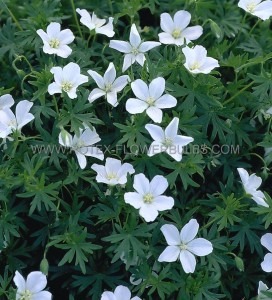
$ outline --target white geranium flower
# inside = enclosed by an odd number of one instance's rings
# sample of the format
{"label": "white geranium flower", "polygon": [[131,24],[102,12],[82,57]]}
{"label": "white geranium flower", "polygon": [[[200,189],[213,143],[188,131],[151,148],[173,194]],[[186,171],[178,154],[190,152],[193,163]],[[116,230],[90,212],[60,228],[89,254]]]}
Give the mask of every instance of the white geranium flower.
{"label": "white geranium flower", "polygon": [[47,291],[43,291],[47,285],[47,281],[46,277],[43,273],[38,271],[32,272],[28,275],[26,281],[23,277],[17,270],[14,277],[14,282],[17,287],[16,300],[50,300],[52,299],[52,295],[51,293]]}
{"label": "white geranium flower", "polygon": [[107,158],[106,161],[105,166],[96,164],[94,164],[90,167],[97,172],[96,180],[99,182],[105,183],[109,185],[125,184],[127,181],[127,174],[133,174],[135,171],[132,165],[128,163],[124,163],[122,166],[122,162],[120,160],[112,158]]}
{"label": "white geranium flower", "polygon": [[131,298],[131,293],[129,289],[126,287],[121,285],[117,287],[116,288],[114,292],[111,292],[107,291],[102,294],[101,299],[102,300],[142,300],[137,296]]}
{"label": "white geranium flower", "polygon": [[261,244],[271,252],[269,253],[268,253],[264,256],[264,260],[261,264],[261,268],[266,272],[272,272],[272,233],[267,233],[261,237]]}
{"label": "white geranium flower", "polygon": [[181,229],[180,234],[177,228],[173,225],[167,224],[162,226],[161,230],[167,242],[168,246],[161,254],[158,259],[159,262],[174,262],[179,258],[185,273],[194,273],[196,265],[196,260],[194,255],[199,256],[205,256],[209,254],[213,251],[213,247],[211,243],[207,240],[203,238],[195,238],[199,229],[199,225],[196,219],[192,219]]}
{"label": "white geranium flower", "polygon": [[209,74],[214,68],[219,67],[218,61],[216,59],[209,57],[207,57],[207,50],[202,46],[198,46],[198,45],[190,49],[187,45],[186,47],[182,49],[182,51],[185,55],[186,61],[184,65],[187,70],[192,73],[195,74],[203,73],[204,74]]}
{"label": "white geranium flower", "polygon": [[15,102],[13,98],[10,94],[6,94],[0,97],[0,111],[4,109],[5,108],[10,108]]}
{"label": "white geranium flower", "polygon": [[137,209],[140,209],[139,214],[144,218],[146,222],[151,222],[155,220],[158,215],[158,212],[170,209],[174,206],[174,198],[162,195],[168,187],[168,183],[166,179],[162,176],[158,175],[153,178],[151,182],[141,173],[134,176],[134,182],[133,186],[136,192],[125,193],[124,198],[126,203],[130,204]]}
{"label": "white geranium flower", "polygon": [[254,173],[249,176],[248,172],[243,168],[237,168],[237,170],[239,173],[240,177],[242,181],[243,186],[247,194],[251,195],[253,200],[258,204],[267,207],[269,207],[265,200],[265,196],[262,191],[257,191],[257,190],[260,186],[262,182],[262,179],[259,177],[254,174],[256,173]]}
{"label": "white geranium flower", "polygon": [[269,1],[255,0],[240,0],[238,4],[239,7],[243,9],[247,12],[253,15],[258,17],[263,20],[265,20],[269,19],[272,14],[272,1],[268,0]]}
{"label": "white geranium flower", "polygon": [[100,88],[95,88],[90,94],[88,99],[91,103],[92,102],[98,98],[103,97],[101,96],[106,96],[107,101],[113,106],[116,107],[118,104],[117,97],[117,93],[121,91],[127,85],[130,80],[129,76],[125,75],[116,78],[116,71],[115,67],[113,63],[110,63],[103,77],[96,72],[91,70],[88,71],[89,75],[91,76],[98,86]]}
{"label": "white geranium flower", "polygon": [[97,147],[91,146],[94,144],[100,141],[101,140],[95,129],[91,130],[90,128],[87,128],[83,130],[80,130],[80,134],[79,136],[75,135],[72,137],[68,132],[64,131],[62,131],[59,135],[59,143],[64,146],[69,148],[74,151],[76,155],[81,169],[85,168],[87,164],[87,161],[86,156],[89,156],[97,158],[101,160],[105,159],[104,158],[104,155],[102,151]]}
{"label": "white geranium flower", "polygon": [[14,131],[20,131],[22,128],[24,126],[30,122],[34,119],[34,115],[30,113],[29,112],[31,108],[33,105],[33,103],[27,100],[22,100],[17,104],[15,114],[11,111],[11,109],[7,107],[1,110],[0,111],[0,138],[6,138]]}
{"label": "white geranium flower", "polygon": [[55,82],[51,83],[48,87],[48,91],[50,95],[52,95],[58,93],[62,93],[62,91],[66,92],[68,96],[72,99],[78,98],[77,97],[76,91],[78,86],[84,83],[88,82],[88,77],[80,74],[80,68],[78,64],[71,62],[62,68],[60,67],[55,67],[51,68],[50,73],[54,74],[54,78]]}
{"label": "white geranium flower", "polygon": [[125,72],[136,60],[141,66],[143,66],[145,61],[145,57],[144,53],[162,44],[158,42],[142,42],[138,31],[135,24],[134,23],[131,27],[129,42],[124,41],[112,40],[110,42],[109,47],[114,49],[120,52],[125,53],[123,67],[121,72]]}
{"label": "white geranium flower", "polygon": [[115,33],[113,30],[113,22],[114,18],[110,17],[107,24],[105,26],[106,20],[104,19],[99,19],[93,11],[92,16],[90,14],[86,9],[81,9],[77,8],[76,10],[79,15],[81,16],[80,21],[80,22],[91,30],[95,30],[96,33],[105,35],[109,37],[113,37]]}
{"label": "white geranium flower", "polygon": [[261,281],[259,281],[258,292],[258,298],[256,299],[261,300],[271,300],[271,297],[269,297],[265,295],[264,295],[260,292],[271,292],[272,294],[272,288],[269,289],[268,286]]}
{"label": "white geranium flower", "polygon": [[68,46],[67,45],[73,42],[75,38],[75,37],[70,29],[66,29],[61,31],[61,26],[59,23],[53,22],[48,25],[46,32],[41,29],[40,29],[36,31],[43,41],[44,45],[43,47],[43,51],[48,54],[55,54],[63,58],[67,58],[72,52],[72,49]]}
{"label": "white geranium flower", "polygon": [[126,105],[126,109],[129,113],[134,114],[141,113],[146,110],[147,115],[151,118],[154,122],[161,123],[162,119],[162,109],[166,108],[170,108],[176,106],[177,102],[176,98],[168,94],[163,95],[165,88],[165,81],[163,77],[159,77],[153,80],[152,80],[149,86],[143,81],[140,79],[138,79],[131,84],[131,87],[134,93],[137,98],[131,98],[127,100]]}
{"label": "white geranium flower", "polygon": [[191,137],[184,136],[180,135],[177,135],[179,120],[176,116],[164,130],[160,127],[156,125],[151,124],[147,124],[145,127],[151,136],[154,140],[150,146],[148,152],[148,156],[152,156],[156,154],[161,152],[165,152],[169,154],[173,158],[177,161],[181,161],[182,157],[183,147],[195,140]]}
{"label": "white geranium flower", "polygon": [[191,19],[191,15],[188,11],[181,10],[176,12],[173,19],[171,18],[170,14],[166,13],[161,14],[161,20],[160,24],[161,28],[164,32],[159,34],[159,39],[161,43],[166,44],[174,44],[178,46],[185,44],[197,39],[201,36],[203,32],[203,28],[199,25],[190,27],[188,27]]}

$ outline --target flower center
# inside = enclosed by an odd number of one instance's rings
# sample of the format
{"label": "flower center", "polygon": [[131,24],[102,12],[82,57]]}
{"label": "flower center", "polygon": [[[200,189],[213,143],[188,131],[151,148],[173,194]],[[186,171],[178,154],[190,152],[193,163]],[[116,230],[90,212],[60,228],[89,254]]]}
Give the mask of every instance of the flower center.
{"label": "flower center", "polygon": [[73,87],[72,83],[65,81],[63,82],[62,82],[61,86],[62,90],[66,91],[64,92],[69,92],[72,88]]}
{"label": "flower center", "polygon": [[187,250],[187,245],[183,243],[179,246],[181,250]]}
{"label": "flower center", "polygon": [[109,173],[108,172],[107,177],[108,180],[117,179],[117,174],[112,172],[113,173]]}
{"label": "flower center", "polygon": [[134,55],[140,54],[139,53],[139,52],[138,48],[132,47],[131,53]]}
{"label": "flower center", "polygon": [[154,106],[155,100],[153,97],[148,97],[146,101],[149,106]]}
{"label": "flower center", "polygon": [[179,29],[175,29],[174,31],[173,29],[172,35],[174,39],[177,39],[181,37],[181,30]]}
{"label": "flower center", "polygon": [[163,143],[164,146],[169,147],[173,144],[173,140],[171,139],[172,138],[166,137]]}
{"label": "flower center", "polygon": [[256,4],[254,3],[249,3],[247,6],[248,11],[251,13],[253,13],[256,7]]}
{"label": "flower center", "polygon": [[112,84],[106,84],[105,87],[105,91],[106,93],[110,92],[112,88]]}
{"label": "flower center", "polygon": [[152,203],[154,198],[152,194],[148,193],[149,194],[146,194],[143,198],[144,203],[150,204],[151,203]]}
{"label": "flower center", "polygon": [[31,291],[27,290],[25,290],[21,295],[20,293],[20,297],[19,300],[31,300],[32,299],[32,295]]}
{"label": "flower center", "polygon": [[199,69],[200,65],[199,62],[195,62],[195,63],[191,65],[190,70],[194,70]]}
{"label": "flower center", "polygon": [[9,126],[7,127],[16,128],[17,126],[17,124],[16,119],[13,119],[9,121],[7,125]]}
{"label": "flower center", "polygon": [[49,43],[50,47],[53,48],[58,48],[60,44],[60,41],[58,39],[54,38],[50,40]]}

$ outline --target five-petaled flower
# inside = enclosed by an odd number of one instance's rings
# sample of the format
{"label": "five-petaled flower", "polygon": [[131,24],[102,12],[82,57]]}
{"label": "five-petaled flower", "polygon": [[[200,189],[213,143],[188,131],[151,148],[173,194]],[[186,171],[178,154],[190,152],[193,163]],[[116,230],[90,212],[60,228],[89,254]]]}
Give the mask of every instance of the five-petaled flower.
{"label": "five-petaled flower", "polygon": [[49,292],[44,290],[47,284],[47,280],[45,275],[41,272],[40,271],[36,271],[32,272],[28,275],[26,281],[23,277],[17,270],[14,277],[14,282],[17,287],[16,298],[16,300],[51,300],[53,295]]}
{"label": "five-petaled flower", "polygon": [[40,36],[43,41],[44,45],[43,46],[43,51],[48,54],[55,54],[63,58],[67,58],[72,52],[72,49],[68,46],[67,45],[71,43],[72,43],[75,38],[71,30],[69,29],[61,30],[61,26],[59,23],[53,22],[48,25],[46,32],[41,29],[37,30],[37,34]]}
{"label": "five-petaled flower", "polygon": [[166,240],[168,245],[164,251],[161,254],[158,259],[159,262],[174,262],[179,258],[185,273],[194,273],[196,265],[196,260],[194,255],[199,256],[205,256],[209,254],[213,251],[213,247],[211,243],[207,240],[203,238],[195,238],[199,229],[199,225],[196,219],[192,219],[181,229],[180,233],[174,225],[167,224],[162,226],[161,230]]}
{"label": "five-petaled flower", "polygon": [[87,164],[86,156],[94,157],[100,160],[104,160],[104,155],[102,151],[97,147],[91,145],[93,145],[101,140],[95,129],[92,130],[88,127],[83,130],[81,129],[79,135],[75,135],[72,137],[69,133],[64,130],[63,129],[59,135],[59,143],[63,146],[67,147],[74,151],[76,155],[81,169],[85,168]]}
{"label": "five-petaled flower", "polygon": [[120,52],[125,53],[122,71],[124,72],[136,61],[142,66],[143,66],[145,61],[145,57],[144,53],[160,45],[162,43],[149,41],[150,42],[142,42],[139,34],[135,24],[134,23],[131,27],[129,42],[124,41],[112,40],[110,42],[109,47],[114,49]]}
{"label": "five-petaled flower", "polygon": [[243,9],[247,12],[253,15],[258,17],[263,20],[265,20],[269,19],[272,15],[272,1],[270,0],[266,1],[258,0],[240,0],[238,4],[239,7]]}
{"label": "five-petaled flower", "polygon": [[165,88],[165,81],[163,77],[159,77],[153,80],[152,80],[149,86],[142,80],[138,79],[131,83],[131,87],[134,93],[137,98],[131,98],[127,100],[126,105],[126,109],[129,113],[134,114],[141,113],[146,110],[147,115],[151,118],[154,122],[161,123],[162,119],[162,109],[167,108],[171,108],[176,106],[177,102],[176,98],[168,94],[163,95]]}
{"label": "five-petaled flower", "polygon": [[206,74],[210,73],[214,68],[219,67],[218,61],[216,59],[209,57],[207,57],[207,50],[202,46],[198,45],[190,49],[187,45],[186,47],[182,49],[182,51],[185,55],[186,61],[184,65],[187,70],[192,73],[195,74],[201,73]]}
{"label": "five-petaled flower", "polygon": [[129,76],[128,75],[124,75],[117,78],[116,77],[116,71],[115,67],[113,63],[110,63],[103,77],[101,75],[94,71],[90,70],[88,72],[90,76],[91,76],[98,86],[100,88],[95,88],[90,94],[88,98],[89,101],[92,102],[98,98],[102,97],[100,96],[105,96],[107,100],[112,106],[116,107],[118,104],[117,97],[117,93],[121,91],[127,85],[130,80]]}
{"label": "five-petaled flower", "polygon": [[120,160],[112,158],[107,158],[106,161],[105,166],[96,164],[94,164],[90,167],[97,172],[96,181],[99,182],[105,183],[109,185],[125,184],[127,181],[127,174],[133,174],[135,171],[132,165],[128,163],[121,164],[123,163]]}
{"label": "five-petaled flower", "polygon": [[262,263],[261,264],[261,268],[266,272],[272,272],[272,233],[265,233],[261,238],[261,244],[271,252],[269,253],[267,253],[264,257],[264,259]]}
{"label": "five-petaled flower", "polygon": [[117,286],[114,292],[111,292],[107,291],[103,292],[102,297],[101,295],[101,300],[142,300],[137,296],[131,298],[131,293],[129,289],[127,287],[120,285],[121,286]]}
{"label": "five-petaled flower", "polygon": [[0,138],[5,138],[9,136],[12,132],[16,131],[20,131],[22,128],[24,126],[30,122],[34,119],[34,115],[30,113],[29,112],[31,108],[33,105],[33,103],[27,100],[23,100],[18,103],[16,107],[15,114],[12,111],[9,106],[12,102],[12,100],[8,97],[5,102],[6,106],[1,110],[0,111]]}
{"label": "five-petaled flower", "polygon": [[257,190],[260,186],[263,180],[254,173],[250,175],[248,173],[244,168],[237,168],[237,170],[239,173],[240,177],[242,181],[243,186],[247,194],[251,195],[253,200],[258,204],[266,207],[270,207],[269,206],[265,200],[265,196],[263,192]]}
{"label": "five-petaled flower", "polygon": [[147,124],[145,127],[151,136],[154,140],[150,146],[148,152],[148,156],[152,156],[156,154],[161,152],[165,152],[169,154],[173,158],[177,161],[181,161],[182,157],[183,147],[195,140],[191,137],[184,136],[180,135],[177,135],[179,120],[176,116],[164,130],[160,127],[156,125],[151,124]]}
{"label": "five-petaled flower", "polygon": [[109,37],[113,37],[115,33],[113,30],[113,22],[114,18],[110,17],[107,24],[105,26],[106,20],[104,19],[99,19],[93,11],[92,15],[85,9],[81,9],[77,8],[76,10],[79,15],[81,16],[80,21],[81,23],[89,28],[89,30],[95,30],[96,33],[105,35]]}
{"label": "five-petaled flower", "polygon": [[160,21],[161,29],[165,32],[159,33],[159,39],[161,43],[166,44],[174,44],[178,46],[185,44],[197,39],[201,36],[203,32],[203,28],[199,25],[190,27],[188,27],[191,19],[191,15],[188,11],[181,10],[176,12],[173,19],[171,18],[170,14],[166,13],[161,14],[161,23]]}
{"label": "five-petaled flower", "polygon": [[139,214],[144,218],[146,222],[151,222],[155,220],[158,215],[158,212],[170,209],[174,206],[174,198],[162,195],[168,187],[168,182],[163,176],[159,175],[155,176],[150,182],[145,176],[145,175],[141,173],[134,176],[134,182],[133,186],[136,192],[129,192],[124,195],[125,202],[131,205],[137,209],[140,209]]}
{"label": "five-petaled flower", "polygon": [[70,63],[63,67],[64,68],[59,67],[55,67],[51,68],[50,73],[54,74],[54,78],[55,82],[51,83],[48,87],[48,91],[50,95],[52,95],[58,93],[66,92],[68,96],[72,99],[78,98],[77,97],[76,91],[78,86],[84,83],[88,82],[88,77],[84,75],[80,74],[80,68],[78,64],[71,62]]}

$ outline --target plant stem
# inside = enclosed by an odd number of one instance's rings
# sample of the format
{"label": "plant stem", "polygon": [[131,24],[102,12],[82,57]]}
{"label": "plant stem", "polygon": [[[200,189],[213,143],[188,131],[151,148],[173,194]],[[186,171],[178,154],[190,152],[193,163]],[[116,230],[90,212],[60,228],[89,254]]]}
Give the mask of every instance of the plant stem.
{"label": "plant stem", "polygon": [[230,98],[224,102],[223,101],[223,105],[225,105],[232,101],[234,99],[238,96],[243,92],[254,84],[254,82],[252,82],[250,83],[243,88]]}
{"label": "plant stem", "polygon": [[14,14],[12,12],[4,2],[3,0],[1,0],[1,1],[10,15],[16,25],[20,31],[23,31],[23,28],[22,28]]}
{"label": "plant stem", "polygon": [[83,35],[78,21],[75,7],[74,0],[70,0],[73,11],[75,21],[80,35],[83,40]]}
{"label": "plant stem", "polygon": [[258,20],[254,25],[249,32],[249,35],[252,33],[255,28],[260,22],[261,19],[258,19]]}

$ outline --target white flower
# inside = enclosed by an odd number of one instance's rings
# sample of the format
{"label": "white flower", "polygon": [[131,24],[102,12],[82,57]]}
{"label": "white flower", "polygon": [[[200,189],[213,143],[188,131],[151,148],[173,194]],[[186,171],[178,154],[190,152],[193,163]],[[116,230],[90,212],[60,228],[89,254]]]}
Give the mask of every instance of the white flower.
{"label": "white flower", "polygon": [[137,296],[131,298],[131,293],[129,289],[126,287],[121,285],[117,287],[116,288],[114,292],[111,292],[107,291],[102,294],[101,299],[102,300],[142,300]]}
{"label": "white flower", "polygon": [[64,68],[59,67],[55,67],[51,68],[50,73],[54,74],[54,78],[55,82],[51,83],[48,87],[48,91],[50,95],[56,94],[57,93],[62,93],[62,91],[66,92],[68,96],[72,99],[73,99],[77,97],[76,90],[78,86],[84,83],[88,82],[88,77],[80,74],[80,68],[78,64],[71,62],[65,66],[64,67]]}
{"label": "white flower", "polygon": [[265,112],[272,115],[272,107],[271,107]]}
{"label": "white flower", "polygon": [[272,288],[270,289],[269,290],[268,286],[261,281],[259,281],[258,292],[258,298],[256,299],[263,300],[271,300],[271,297],[269,297],[265,295],[264,295],[260,292],[271,292],[272,294]]}
{"label": "white flower", "polygon": [[200,25],[196,26],[188,27],[191,19],[191,15],[188,11],[181,10],[176,12],[173,19],[171,18],[170,14],[166,13],[161,14],[161,20],[160,24],[161,28],[164,32],[159,34],[159,39],[161,43],[166,44],[174,44],[180,46],[193,40],[197,39],[203,34],[203,29]]}
{"label": "white flower", "polygon": [[239,7],[243,9],[247,12],[253,15],[258,17],[263,20],[265,20],[269,19],[272,14],[272,1],[268,0],[269,1],[253,0],[240,0],[238,4]]}
{"label": "white flower", "polygon": [[14,282],[17,287],[16,300],[50,300],[52,299],[52,295],[51,293],[47,291],[43,291],[47,285],[47,281],[46,277],[43,273],[38,271],[32,272],[28,275],[26,281],[23,277],[17,270],[14,277]]}
{"label": "white flower", "polygon": [[36,31],[43,41],[44,45],[43,46],[43,51],[48,54],[55,54],[63,58],[67,58],[72,52],[72,49],[68,46],[67,45],[73,42],[75,38],[71,30],[70,29],[66,29],[61,31],[61,26],[59,23],[53,22],[48,25],[46,32],[41,29],[40,29]]}
{"label": "white flower", "polygon": [[107,158],[106,161],[105,166],[96,164],[94,164],[90,167],[97,172],[96,180],[99,182],[105,183],[109,185],[125,184],[127,181],[127,174],[133,174],[135,171],[132,165],[128,163],[124,163],[122,166],[122,162],[120,160],[112,158]]}
{"label": "white flower", "polygon": [[13,98],[10,94],[6,94],[0,97],[0,110],[3,110],[5,108],[9,108],[15,103]]}
{"label": "white flower", "polygon": [[271,233],[267,233],[261,237],[261,244],[271,252],[269,253],[268,253],[264,256],[264,260],[261,264],[261,268],[266,272],[272,272],[272,235]]}
{"label": "white flower", "polygon": [[21,130],[23,126],[30,122],[34,119],[34,115],[30,113],[29,112],[34,103],[31,102],[26,100],[22,100],[17,104],[15,114],[11,111],[11,109],[7,107],[2,110],[0,110],[0,138],[5,138],[9,135],[14,131],[19,131]]}
{"label": "white flower", "polygon": [[247,194],[251,195],[253,200],[258,204],[267,207],[269,207],[265,200],[265,196],[262,191],[257,191],[257,190],[260,186],[262,182],[262,179],[259,177],[254,174],[256,173],[254,173],[249,176],[248,172],[243,168],[237,168],[237,170],[239,173],[240,177],[242,181],[243,186]]}
{"label": "white flower", "polygon": [[148,156],[152,156],[156,154],[161,152],[165,152],[169,154],[173,158],[177,161],[181,161],[183,148],[182,147],[195,140],[191,137],[184,136],[180,135],[177,135],[179,120],[176,116],[164,130],[160,127],[156,125],[151,124],[147,124],[145,127],[151,136],[154,140],[150,146],[148,152]]}
{"label": "white flower", "polygon": [[143,66],[145,61],[145,57],[144,53],[160,45],[162,45],[158,42],[142,42],[140,36],[138,32],[135,24],[134,23],[131,27],[129,42],[124,41],[112,40],[110,42],[109,47],[114,49],[120,52],[125,53],[123,66],[122,71],[122,72],[126,71],[136,60],[141,66]]}
{"label": "white flower", "polygon": [[81,16],[80,21],[83,25],[87,26],[90,30],[95,30],[96,33],[105,35],[109,37],[113,37],[115,33],[113,30],[113,22],[114,18],[110,17],[108,22],[105,26],[106,21],[105,19],[101,19],[97,18],[97,17],[93,11],[92,16],[90,14],[86,9],[81,9],[77,8],[76,10],[79,15]]}
{"label": "white flower", "polygon": [[110,63],[103,77],[96,72],[91,70],[88,71],[89,75],[91,76],[98,86],[100,88],[95,88],[90,94],[88,99],[91,103],[92,102],[98,98],[104,96],[106,96],[108,103],[115,107],[118,105],[117,97],[117,93],[121,91],[127,84],[130,80],[129,76],[125,75],[116,78],[116,71],[115,67],[113,63]]}
{"label": "white flower", "polygon": [[97,158],[101,160],[105,159],[104,158],[104,155],[102,151],[97,147],[91,146],[94,144],[100,141],[101,140],[95,129],[91,130],[90,128],[87,128],[83,130],[80,130],[80,134],[79,136],[75,135],[72,137],[68,132],[64,131],[62,131],[59,135],[59,143],[64,146],[70,148],[74,151],[76,155],[81,169],[85,168],[87,164],[87,161],[86,156],[89,156]]}
{"label": "white flower", "polygon": [[144,218],[146,222],[151,222],[155,220],[158,215],[158,211],[162,211],[170,209],[174,206],[174,198],[162,195],[168,187],[168,183],[166,179],[162,176],[158,175],[153,178],[151,182],[141,173],[134,176],[134,182],[133,186],[136,192],[125,193],[124,198],[126,203],[130,204],[137,209],[140,209],[139,214]]}
{"label": "white flower", "polygon": [[207,74],[211,72],[214,68],[219,67],[218,61],[216,59],[209,57],[207,57],[207,50],[202,46],[198,46],[198,45],[190,49],[187,45],[186,47],[182,49],[182,51],[185,55],[186,61],[184,65],[186,69],[190,72],[194,74],[198,74],[200,73]]}
{"label": "white flower", "polygon": [[161,230],[167,242],[168,246],[161,254],[158,259],[159,262],[174,262],[179,258],[185,273],[194,273],[196,265],[196,260],[194,255],[199,256],[205,256],[209,254],[213,251],[213,247],[211,243],[207,240],[202,238],[195,238],[199,229],[199,225],[196,219],[192,219],[181,229],[180,234],[177,228],[173,225],[166,224],[161,227]]}
{"label": "white flower", "polygon": [[177,102],[176,98],[168,94],[163,95],[165,88],[165,81],[163,77],[159,77],[153,80],[152,80],[149,86],[142,80],[138,79],[131,84],[131,87],[134,93],[137,98],[131,98],[127,100],[126,105],[126,109],[129,113],[134,114],[141,113],[146,110],[147,115],[155,122],[160,123],[162,120],[162,109],[166,108],[170,108],[176,106]]}

